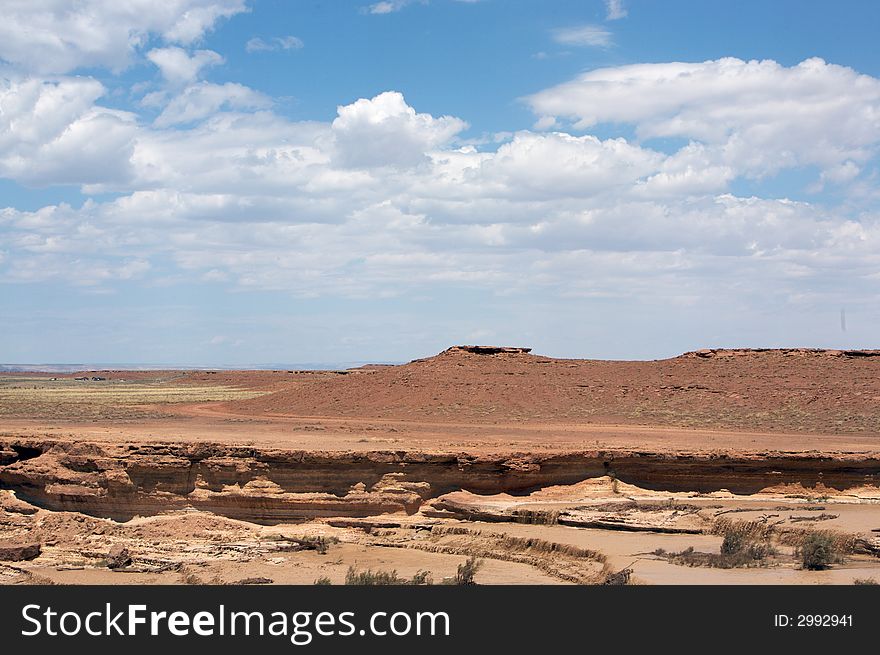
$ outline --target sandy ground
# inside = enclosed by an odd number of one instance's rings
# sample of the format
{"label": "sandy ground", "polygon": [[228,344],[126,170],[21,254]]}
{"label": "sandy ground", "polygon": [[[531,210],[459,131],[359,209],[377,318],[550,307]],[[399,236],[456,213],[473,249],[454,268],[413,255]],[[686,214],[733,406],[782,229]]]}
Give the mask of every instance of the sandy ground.
{"label": "sandy ground", "polygon": [[726,453],[775,452],[861,453],[866,454],[880,453],[880,437],[873,435],[795,434],[631,425],[584,425],[549,422],[535,425],[499,422],[489,425],[317,417],[278,417],[255,419],[223,409],[198,405],[173,408],[176,418],[146,419],[134,424],[115,425],[10,419],[0,421],[0,432],[10,435],[49,435],[74,439],[106,440],[119,442],[192,441],[331,451],[368,451],[384,447],[396,447],[441,452],[464,448],[476,453],[507,452],[513,450],[562,452],[596,448],[622,448],[661,452],[722,452]]}

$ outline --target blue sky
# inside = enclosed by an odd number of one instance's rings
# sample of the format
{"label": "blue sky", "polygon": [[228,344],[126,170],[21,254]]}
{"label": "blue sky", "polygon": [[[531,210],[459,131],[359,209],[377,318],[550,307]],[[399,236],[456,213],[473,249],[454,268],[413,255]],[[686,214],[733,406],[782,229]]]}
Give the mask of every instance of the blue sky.
{"label": "blue sky", "polygon": [[167,3],[39,0],[10,3],[0,30],[0,209],[0,363],[104,362],[230,365],[406,360],[464,342],[523,344],[554,356],[655,359],[706,346],[877,347],[880,224],[877,155],[880,138],[880,65],[874,44],[880,9],[876,3],[505,0],[405,2],[298,2],[275,0],[171,0]]}

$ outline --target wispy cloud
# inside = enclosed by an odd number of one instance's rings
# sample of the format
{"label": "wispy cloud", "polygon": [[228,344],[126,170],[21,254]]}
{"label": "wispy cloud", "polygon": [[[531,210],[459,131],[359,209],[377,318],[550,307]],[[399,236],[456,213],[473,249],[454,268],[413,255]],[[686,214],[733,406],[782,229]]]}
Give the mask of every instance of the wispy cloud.
{"label": "wispy cloud", "polygon": [[259,37],[255,37],[249,40],[246,44],[246,51],[251,53],[254,52],[260,52],[286,50],[296,50],[304,47],[304,42],[296,36],[289,35],[281,37],[275,37],[268,40]]}
{"label": "wispy cloud", "polygon": [[624,18],[629,14],[623,4],[623,0],[605,0],[607,14],[606,15],[606,20],[616,20]]}
{"label": "wispy cloud", "polygon": [[[429,4],[429,0],[384,0],[361,8],[363,13],[378,15],[393,13],[399,11],[407,6],[418,3],[425,5]],[[456,2],[474,4],[484,0],[455,0]]]}
{"label": "wispy cloud", "polygon": [[592,24],[584,24],[586,25],[575,26],[557,29],[553,31],[553,37],[556,42],[565,45],[580,46],[606,47],[612,45],[612,33],[608,30],[601,26]]}
{"label": "wispy cloud", "polygon": [[366,8],[367,13],[374,14],[386,14],[396,12],[410,4],[411,0],[385,0],[373,4]]}

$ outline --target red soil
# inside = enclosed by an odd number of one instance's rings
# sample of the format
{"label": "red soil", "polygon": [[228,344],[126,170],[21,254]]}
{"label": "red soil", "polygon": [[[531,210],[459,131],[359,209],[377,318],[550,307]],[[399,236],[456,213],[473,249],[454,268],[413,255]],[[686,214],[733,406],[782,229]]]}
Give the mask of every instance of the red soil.
{"label": "red soil", "polygon": [[214,381],[276,390],[255,399],[225,403],[224,409],[234,414],[254,416],[303,416],[381,418],[441,422],[541,422],[634,424],[757,430],[764,431],[880,434],[880,353],[872,351],[849,352],[797,349],[762,351],[735,350],[703,351],[659,361],[610,361],[553,359],[520,351],[483,354],[456,347],[430,358],[399,366],[358,368],[347,373],[267,374],[228,372],[204,376]]}

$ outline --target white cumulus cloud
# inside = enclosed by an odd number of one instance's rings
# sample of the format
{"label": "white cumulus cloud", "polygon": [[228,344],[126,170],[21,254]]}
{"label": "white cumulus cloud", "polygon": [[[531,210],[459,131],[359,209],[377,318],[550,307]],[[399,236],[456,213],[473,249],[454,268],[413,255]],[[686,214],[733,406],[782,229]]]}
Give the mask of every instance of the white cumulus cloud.
{"label": "white cumulus cloud", "polygon": [[358,167],[385,166],[408,166],[417,164],[425,160],[426,152],[449,142],[468,125],[464,121],[450,116],[435,118],[429,114],[418,113],[406,103],[402,94],[395,92],[385,92],[371,99],[361,99],[349,105],[338,107],[338,116],[333,122],[332,127],[335,138],[337,160],[345,166]]}
{"label": "white cumulus cloud", "polygon": [[169,43],[188,45],[197,41],[220,20],[247,10],[246,0],[127,0],[123,2],[115,0],[4,0],[0,23],[0,58],[14,65],[23,72],[42,74],[66,73],[82,67],[104,67],[118,72],[130,65],[132,53],[152,36],[157,36]]}
{"label": "white cumulus cloud", "polygon": [[880,80],[818,59],[810,59],[789,68],[772,61],[746,61],[728,58],[700,63],[643,64],[595,70],[529,97],[527,101],[539,116],[572,119],[577,129],[587,129],[599,123],[631,123],[640,138],[679,137],[701,142],[711,149],[711,157],[719,164],[753,175],[771,174],[783,168],[810,165],[831,170],[848,161],[858,164],[874,156],[880,143]]}
{"label": "white cumulus cloud", "polygon": [[135,117],[130,113],[98,107],[94,102],[106,92],[102,84],[89,78],[67,78],[56,81],[46,81],[34,79],[16,80],[0,80],[0,175],[26,183],[42,186],[53,184],[83,184],[123,180],[127,177],[137,129]]}

